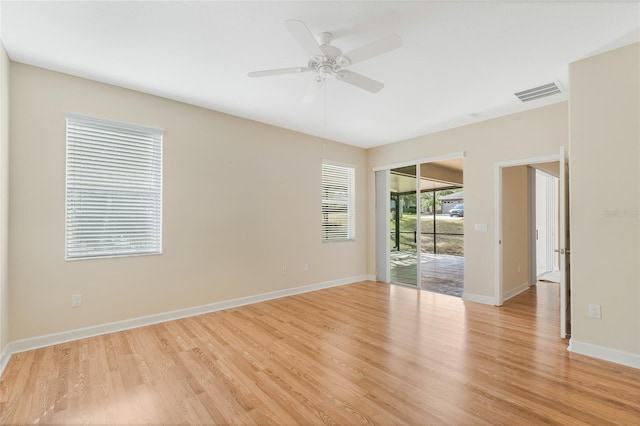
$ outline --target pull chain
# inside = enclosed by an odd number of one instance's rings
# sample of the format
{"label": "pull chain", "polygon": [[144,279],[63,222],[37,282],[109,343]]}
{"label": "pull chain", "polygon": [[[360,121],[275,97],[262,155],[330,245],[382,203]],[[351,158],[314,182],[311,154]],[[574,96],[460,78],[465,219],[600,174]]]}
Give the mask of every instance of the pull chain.
{"label": "pull chain", "polygon": [[327,81],[326,79],[327,78],[323,79],[323,115],[324,121],[323,125],[324,125],[323,133],[326,138],[327,136],[327,127],[326,106],[326,101]]}

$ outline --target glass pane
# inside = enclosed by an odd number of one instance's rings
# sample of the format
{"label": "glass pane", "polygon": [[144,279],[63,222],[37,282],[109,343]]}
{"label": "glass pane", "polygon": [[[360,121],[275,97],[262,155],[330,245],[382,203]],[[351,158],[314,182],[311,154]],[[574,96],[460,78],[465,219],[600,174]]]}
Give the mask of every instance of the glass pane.
{"label": "glass pane", "polygon": [[391,170],[390,181],[391,210],[390,214],[391,244],[390,262],[391,266],[391,281],[416,286],[418,282],[417,239],[417,211],[420,204],[416,197],[416,166],[411,166]]}
{"label": "glass pane", "polygon": [[433,234],[434,218],[434,211],[435,207],[433,201],[435,192],[431,191],[421,193],[421,203],[422,207],[421,224],[421,231],[424,235],[426,233]]}
{"label": "glass pane", "polygon": [[427,233],[423,232],[421,236],[421,253],[435,253],[435,251],[433,233]]}
{"label": "glass pane", "polygon": [[461,196],[459,197],[455,194],[461,194],[461,189],[436,191],[435,195],[441,214],[437,215],[435,220],[436,238],[436,253],[448,255],[463,256],[464,226],[464,204]]}
{"label": "glass pane", "polygon": [[438,254],[443,254],[459,256],[463,256],[464,254],[463,248],[464,236],[462,235],[436,235],[436,249]]}

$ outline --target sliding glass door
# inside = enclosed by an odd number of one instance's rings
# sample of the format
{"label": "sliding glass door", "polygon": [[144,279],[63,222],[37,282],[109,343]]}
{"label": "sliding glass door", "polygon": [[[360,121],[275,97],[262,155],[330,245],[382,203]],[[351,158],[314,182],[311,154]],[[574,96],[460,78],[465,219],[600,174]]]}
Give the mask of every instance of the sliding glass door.
{"label": "sliding glass door", "polygon": [[463,235],[464,221],[463,164],[462,155],[453,155],[448,158],[375,168],[376,196],[376,275],[378,280],[412,286],[422,289],[461,297],[464,281]]}

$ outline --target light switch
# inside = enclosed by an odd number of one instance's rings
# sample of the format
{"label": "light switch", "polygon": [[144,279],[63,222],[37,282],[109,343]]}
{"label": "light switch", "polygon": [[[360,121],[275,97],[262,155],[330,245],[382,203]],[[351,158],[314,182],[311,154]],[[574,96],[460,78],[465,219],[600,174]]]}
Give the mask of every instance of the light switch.
{"label": "light switch", "polygon": [[478,232],[487,232],[488,228],[487,224],[475,224],[475,231]]}

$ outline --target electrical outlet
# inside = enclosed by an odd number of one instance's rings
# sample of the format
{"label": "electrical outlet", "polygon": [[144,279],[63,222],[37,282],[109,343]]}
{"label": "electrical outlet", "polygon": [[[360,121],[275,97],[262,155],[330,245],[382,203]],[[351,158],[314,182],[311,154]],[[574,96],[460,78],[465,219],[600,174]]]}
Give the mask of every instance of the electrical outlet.
{"label": "electrical outlet", "polygon": [[284,264],[282,268],[282,272],[284,275],[287,271],[287,266],[285,265]]}
{"label": "electrical outlet", "polygon": [[306,272],[309,271],[309,266],[308,264],[304,264],[303,270]]}
{"label": "electrical outlet", "polygon": [[80,294],[75,294],[71,296],[71,306],[74,307],[80,307],[82,304],[82,295]]}
{"label": "electrical outlet", "polygon": [[589,304],[588,307],[588,315],[590,318],[601,319],[601,306],[597,304]]}

